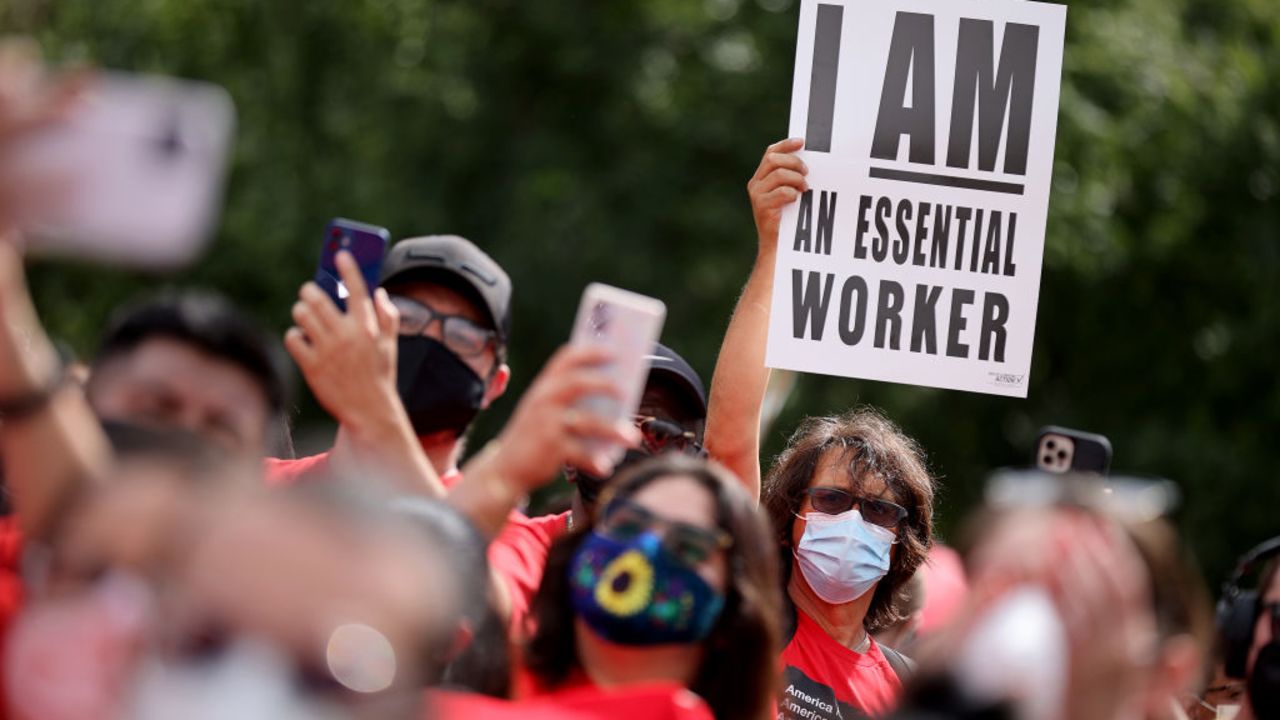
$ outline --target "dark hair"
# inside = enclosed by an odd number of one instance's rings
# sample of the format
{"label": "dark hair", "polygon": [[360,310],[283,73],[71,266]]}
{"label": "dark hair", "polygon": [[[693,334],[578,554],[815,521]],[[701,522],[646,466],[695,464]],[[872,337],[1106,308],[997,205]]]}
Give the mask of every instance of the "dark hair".
{"label": "dark hair", "polygon": [[107,362],[134,350],[146,340],[163,337],[186,343],[210,355],[238,366],[257,381],[272,415],[281,415],[287,401],[288,391],[286,364],[280,346],[223,296],[203,290],[170,290],[153,297],[124,306],[115,313],[101,339],[94,361],[95,370]]}
{"label": "dark hair", "polygon": [[[429,683],[502,698],[510,696],[511,668],[506,625],[494,607],[490,591],[490,574],[486,551],[487,544],[478,530],[463,516],[447,504],[422,498],[399,498],[393,502],[392,509],[410,521],[447,566],[449,577],[457,592],[461,617],[473,631],[470,644],[452,657],[440,657],[441,650],[446,654],[456,648],[437,648],[429,666],[440,669],[437,677],[428,678]],[[454,637],[450,634],[443,642],[452,643]]]}
{"label": "dark hair", "polygon": [[906,606],[904,600],[898,597],[926,556],[932,543],[934,482],[928,473],[920,446],[874,408],[861,407],[835,417],[816,417],[805,419],[789,440],[787,446],[775,460],[764,482],[762,504],[775,530],[781,564],[784,588],[792,571],[792,527],[821,458],[829,451],[844,453],[848,460],[850,474],[856,482],[870,476],[882,479],[893,493],[895,501],[907,509],[908,515],[897,530],[898,543],[888,572],[877,585],[864,622],[868,630],[879,630],[901,619],[899,608]]}
{"label": "dark hair", "polygon": [[[717,526],[729,533],[734,542],[727,552],[728,567],[724,609],[708,637],[702,643],[706,650],[696,677],[688,688],[707,701],[716,718],[764,719],[774,703],[779,639],[780,598],[776,564],[765,520],[736,479],[717,465],[683,455],[665,454],[636,465],[618,478],[602,500],[630,497],[654,481],[673,476],[691,477],[714,496]],[[556,542],[550,550],[542,583],[531,607],[536,630],[526,649],[527,668],[546,686],[560,685],[581,665],[574,634],[574,613],[570,600],[569,571],[571,559],[592,528],[581,526]]]}

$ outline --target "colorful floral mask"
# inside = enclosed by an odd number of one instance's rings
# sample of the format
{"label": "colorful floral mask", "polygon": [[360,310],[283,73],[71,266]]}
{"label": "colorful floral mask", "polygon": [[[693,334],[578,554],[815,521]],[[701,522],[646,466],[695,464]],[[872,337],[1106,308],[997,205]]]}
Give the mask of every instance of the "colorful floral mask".
{"label": "colorful floral mask", "polygon": [[659,536],[647,531],[625,543],[592,532],[575,554],[569,567],[573,609],[597,634],[612,642],[629,645],[688,644],[699,642],[709,634],[723,607],[725,601],[696,571],[672,557],[663,547]]}

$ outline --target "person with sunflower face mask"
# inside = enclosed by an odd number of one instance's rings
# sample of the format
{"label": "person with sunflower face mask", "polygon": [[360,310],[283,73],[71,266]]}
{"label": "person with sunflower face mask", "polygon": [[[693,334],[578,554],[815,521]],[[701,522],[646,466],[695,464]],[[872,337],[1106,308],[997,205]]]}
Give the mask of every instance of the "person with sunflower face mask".
{"label": "person with sunflower face mask", "polygon": [[552,547],[544,581],[532,606],[536,628],[524,658],[536,695],[579,694],[585,690],[617,691],[658,684],[687,689],[701,698],[717,718],[763,719],[769,717],[774,699],[780,606],[776,568],[766,523],[751,499],[725,470],[695,458],[666,454],[626,470],[602,496],[594,524],[576,528]]}

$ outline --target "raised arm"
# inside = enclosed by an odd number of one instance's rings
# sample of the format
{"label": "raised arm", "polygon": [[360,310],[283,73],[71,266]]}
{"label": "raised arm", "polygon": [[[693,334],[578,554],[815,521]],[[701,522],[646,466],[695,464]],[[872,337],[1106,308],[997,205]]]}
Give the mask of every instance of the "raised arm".
{"label": "raised arm", "polygon": [[609,477],[617,459],[609,447],[636,445],[640,434],[630,421],[607,421],[575,406],[588,395],[617,395],[618,390],[603,368],[611,358],[604,348],[564,346],[550,360],[522,397],[502,433],[464,466],[462,479],[449,495],[449,501],[490,538],[496,536],[512,510],[525,495],[552,479],[566,463],[599,477]]}
{"label": "raised arm", "polygon": [[19,524],[27,538],[44,538],[54,529],[56,518],[82,486],[100,475],[111,461],[107,440],[78,384],[66,376],[52,344],[42,328],[28,294],[20,258],[12,244],[0,236],[0,406],[5,406],[0,423],[0,457],[3,461],[5,479]]}
{"label": "raised arm", "polygon": [[764,363],[781,210],[807,189],[805,164],[794,153],[802,148],[804,140],[792,138],[767,147],[759,166],[747,185],[758,236],[758,247],[755,262],[726,332],[712,380],[704,443],[710,455],[735,473],[753,496],[759,497],[761,482],[760,449],[760,418],[770,372]]}
{"label": "raised arm", "polygon": [[59,514],[82,485],[103,473],[110,461],[110,450],[104,433],[77,384],[67,377],[35,310],[28,290],[18,247],[21,235],[14,229],[26,212],[47,202],[63,179],[20,170],[5,161],[22,142],[71,112],[86,81],[84,76],[48,75],[40,61],[38,47],[27,40],[0,40],[0,407],[0,452],[6,484],[20,524],[27,538],[45,538]]}
{"label": "raised arm", "polygon": [[398,311],[381,288],[371,297],[354,257],[344,251],[337,255],[337,267],[350,292],[344,314],[313,281],[303,285],[293,311],[295,326],[287,331],[284,342],[318,400],[341,425],[331,459],[338,472],[357,473],[381,472],[401,491],[442,499],[446,491],[412,429],[411,423],[396,390]]}

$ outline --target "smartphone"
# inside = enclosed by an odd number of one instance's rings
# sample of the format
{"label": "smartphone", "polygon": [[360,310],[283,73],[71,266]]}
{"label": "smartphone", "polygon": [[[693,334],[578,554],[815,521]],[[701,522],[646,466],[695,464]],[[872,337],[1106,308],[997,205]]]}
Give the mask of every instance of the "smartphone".
{"label": "smartphone", "polygon": [[219,217],[224,176],[235,125],[234,104],[226,91],[217,85],[171,78],[106,72],[98,75],[65,120],[26,139],[5,162],[10,176],[50,188],[19,217],[30,251],[151,268],[172,268],[191,262],[206,243]]}
{"label": "smartphone", "polygon": [[577,314],[570,342],[576,345],[596,345],[608,347],[616,359],[607,370],[621,397],[592,396],[583,401],[582,407],[607,420],[631,419],[638,407],[649,372],[648,357],[659,338],[666,314],[665,304],[657,299],[603,284],[593,283],[585,289]]}
{"label": "smartphone", "polygon": [[346,250],[352,254],[358,265],[370,294],[377,288],[382,265],[390,239],[390,232],[385,228],[341,218],[333,218],[326,227],[322,241],[320,257],[314,280],[344,311],[349,292],[336,265],[336,257],[339,251]]}
{"label": "smartphone", "polygon": [[1112,455],[1111,443],[1106,436],[1057,426],[1046,426],[1039,431],[1035,447],[1034,465],[1043,470],[1055,473],[1095,473],[1104,476],[1108,474]]}

